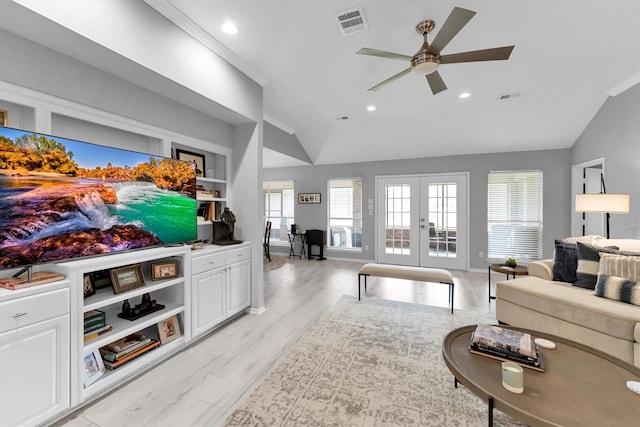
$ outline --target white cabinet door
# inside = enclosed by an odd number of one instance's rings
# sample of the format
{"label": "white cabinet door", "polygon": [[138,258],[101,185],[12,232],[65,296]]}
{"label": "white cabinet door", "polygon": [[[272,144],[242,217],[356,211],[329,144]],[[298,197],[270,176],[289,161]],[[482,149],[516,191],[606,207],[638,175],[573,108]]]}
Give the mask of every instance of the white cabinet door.
{"label": "white cabinet door", "polygon": [[227,315],[225,304],[226,298],[226,291],[225,287],[226,279],[226,269],[223,267],[194,275],[192,282],[192,323],[193,327],[192,332],[193,336],[195,337],[209,330],[226,319]]}
{"label": "white cabinet door", "polygon": [[0,417],[3,425],[37,425],[54,416],[58,415],[69,406],[69,316],[66,315],[12,330],[0,334],[0,375],[3,391],[3,397],[0,401]]}
{"label": "white cabinet door", "polygon": [[228,277],[227,281],[228,285],[227,296],[227,316],[231,316],[241,311],[250,305],[251,300],[250,289],[250,260],[246,260],[229,265],[227,273]]}

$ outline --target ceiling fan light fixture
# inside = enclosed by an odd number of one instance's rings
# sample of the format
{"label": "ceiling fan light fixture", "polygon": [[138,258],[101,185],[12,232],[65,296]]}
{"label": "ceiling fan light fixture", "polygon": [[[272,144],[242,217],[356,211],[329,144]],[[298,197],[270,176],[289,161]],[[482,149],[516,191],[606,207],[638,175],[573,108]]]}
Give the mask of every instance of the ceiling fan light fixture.
{"label": "ceiling fan light fixture", "polygon": [[420,75],[428,75],[436,71],[438,67],[439,63],[439,58],[434,55],[428,54],[422,51],[421,51],[414,55],[411,62],[411,67],[413,72]]}

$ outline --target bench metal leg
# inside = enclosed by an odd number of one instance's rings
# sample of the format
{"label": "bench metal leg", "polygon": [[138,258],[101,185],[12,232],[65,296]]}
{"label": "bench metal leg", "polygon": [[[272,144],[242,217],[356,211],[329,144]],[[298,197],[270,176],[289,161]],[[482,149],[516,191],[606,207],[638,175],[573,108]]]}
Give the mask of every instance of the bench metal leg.
{"label": "bench metal leg", "polygon": [[364,288],[365,294],[366,296],[367,288],[367,278],[368,274],[359,274],[358,277],[358,299],[360,302],[361,298],[361,278],[364,277]]}

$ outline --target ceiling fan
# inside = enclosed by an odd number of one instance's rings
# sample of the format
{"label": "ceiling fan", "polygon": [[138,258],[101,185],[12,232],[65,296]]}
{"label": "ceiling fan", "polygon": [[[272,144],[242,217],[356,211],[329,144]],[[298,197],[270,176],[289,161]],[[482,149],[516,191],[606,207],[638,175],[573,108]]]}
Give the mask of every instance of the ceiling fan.
{"label": "ceiling fan", "polygon": [[443,64],[483,61],[508,60],[514,46],[509,46],[443,55],[439,54],[446,46],[471,19],[477,12],[455,7],[430,45],[427,40],[427,36],[435,27],[435,22],[431,20],[422,21],[416,27],[416,31],[423,35],[424,41],[422,46],[416,54],[411,56],[369,48],[362,48],[355,53],[405,61],[412,63],[410,67],[368,89],[370,91],[376,91],[412,71],[418,74],[425,75],[428,83],[434,95],[447,89],[446,85],[438,72],[438,65]]}

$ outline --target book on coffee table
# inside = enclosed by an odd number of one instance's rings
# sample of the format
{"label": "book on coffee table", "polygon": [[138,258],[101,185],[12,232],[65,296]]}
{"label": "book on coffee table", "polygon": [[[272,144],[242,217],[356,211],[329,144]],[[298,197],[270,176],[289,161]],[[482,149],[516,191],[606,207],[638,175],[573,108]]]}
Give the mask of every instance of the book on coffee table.
{"label": "book on coffee table", "polygon": [[538,348],[530,334],[493,325],[479,324],[476,328],[471,337],[471,341],[469,347],[470,352],[496,359],[506,361],[511,361],[520,364],[525,367],[542,371],[544,370],[541,355]]}

